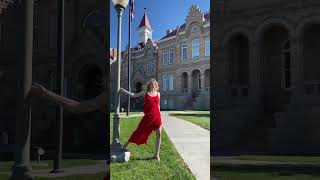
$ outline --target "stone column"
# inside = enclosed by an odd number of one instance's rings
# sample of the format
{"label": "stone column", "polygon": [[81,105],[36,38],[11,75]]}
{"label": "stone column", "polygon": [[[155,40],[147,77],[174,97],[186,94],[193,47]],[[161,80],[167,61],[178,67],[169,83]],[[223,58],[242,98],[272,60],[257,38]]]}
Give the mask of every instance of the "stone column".
{"label": "stone column", "polygon": [[189,75],[188,73],[188,93],[191,94],[192,94],[192,73],[191,71]]}
{"label": "stone column", "polygon": [[200,72],[201,74],[201,94],[204,95],[206,93],[205,88],[205,72]]}
{"label": "stone column", "polygon": [[249,94],[250,102],[253,106],[261,104],[261,80],[262,82],[261,73],[262,73],[261,62],[260,48],[257,42],[256,41],[252,41],[249,45],[249,68],[250,70],[249,75],[250,79],[249,86]]}

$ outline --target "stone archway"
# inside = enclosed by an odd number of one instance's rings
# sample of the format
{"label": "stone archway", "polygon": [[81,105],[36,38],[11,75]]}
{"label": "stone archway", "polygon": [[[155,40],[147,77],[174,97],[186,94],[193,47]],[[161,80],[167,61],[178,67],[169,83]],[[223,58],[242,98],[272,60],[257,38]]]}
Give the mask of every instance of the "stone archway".
{"label": "stone archway", "polygon": [[192,82],[191,86],[192,92],[192,94],[195,98],[195,96],[199,96],[201,89],[204,86],[201,83],[201,73],[199,69],[194,69],[191,74]]}
{"label": "stone archway", "polygon": [[231,68],[230,81],[231,82],[233,86],[248,86],[249,84],[249,71],[250,73],[249,66],[249,42],[248,37],[244,35],[241,33],[237,33],[232,36],[229,41],[227,46],[227,50],[229,55],[229,60],[231,64]]}
{"label": "stone archway", "polygon": [[188,92],[188,87],[189,89],[188,84],[188,76],[187,72],[183,72],[181,76],[181,92],[185,93]]}
{"label": "stone archway", "polygon": [[263,31],[259,40],[260,44],[261,60],[261,64],[263,87],[264,111],[269,113],[280,112],[283,108],[284,104],[288,103],[290,96],[291,79],[290,62],[291,55],[290,48],[290,33],[288,29],[281,25],[274,25],[269,27],[264,31]]}
{"label": "stone archway", "polygon": [[135,92],[138,93],[142,91],[143,90],[143,86],[141,82],[136,82],[135,85]]}

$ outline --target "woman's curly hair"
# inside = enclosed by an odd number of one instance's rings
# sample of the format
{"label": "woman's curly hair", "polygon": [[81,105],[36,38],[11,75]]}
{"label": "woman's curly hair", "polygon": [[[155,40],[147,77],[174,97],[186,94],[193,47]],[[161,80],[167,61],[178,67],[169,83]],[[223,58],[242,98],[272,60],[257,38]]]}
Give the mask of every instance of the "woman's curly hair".
{"label": "woman's curly hair", "polygon": [[154,83],[154,90],[157,91],[159,90],[158,82],[153,78],[151,78],[146,84],[146,90],[149,91],[150,89],[150,84],[153,83]]}

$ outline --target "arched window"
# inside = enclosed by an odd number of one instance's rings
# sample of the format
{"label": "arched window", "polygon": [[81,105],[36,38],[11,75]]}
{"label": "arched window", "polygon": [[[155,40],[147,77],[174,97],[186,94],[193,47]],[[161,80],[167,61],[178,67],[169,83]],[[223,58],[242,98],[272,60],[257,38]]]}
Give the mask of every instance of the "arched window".
{"label": "arched window", "polygon": [[290,46],[290,42],[288,39],[284,44],[282,48],[282,60],[281,65],[282,83],[282,87],[285,89],[290,89],[291,87],[291,69]]}
{"label": "arched window", "polygon": [[198,90],[201,90],[201,74],[199,72],[198,77]]}

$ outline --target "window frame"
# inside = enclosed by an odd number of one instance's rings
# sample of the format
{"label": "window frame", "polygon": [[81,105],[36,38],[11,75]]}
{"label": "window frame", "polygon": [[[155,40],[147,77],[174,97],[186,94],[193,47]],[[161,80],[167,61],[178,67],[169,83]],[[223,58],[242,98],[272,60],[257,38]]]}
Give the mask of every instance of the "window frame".
{"label": "window frame", "polygon": [[168,64],[173,64],[174,62],[174,50],[175,49],[171,48],[169,50],[169,60]]}
{"label": "window frame", "polygon": [[208,57],[210,56],[210,39],[211,38],[207,37],[205,39],[205,56]]}
{"label": "window frame", "polygon": [[174,78],[173,74],[169,74],[171,75],[168,75],[168,87],[169,91],[174,91]]}
{"label": "window frame", "polygon": [[182,60],[183,63],[187,61],[187,44],[182,44],[181,50],[181,54]]}
{"label": "window frame", "polygon": [[199,38],[195,38],[197,39],[193,39],[192,42],[192,51],[191,49],[192,59],[194,60],[199,58],[200,56],[200,42]]}
{"label": "window frame", "polygon": [[[291,55],[290,40],[286,40],[282,47],[281,64],[281,85],[284,90],[291,90],[292,86],[291,75],[291,63],[292,63],[291,59]],[[289,64],[287,67],[286,60],[286,54],[289,54],[288,59],[289,62],[287,63]],[[289,47],[287,48],[285,47],[287,43],[289,43]],[[287,83],[289,83],[288,87],[287,88]],[[289,82],[286,81],[288,80]],[[287,77],[288,76],[290,77]],[[290,79],[287,79],[288,78]]]}
{"label": "window frame", "polygon": [[168,90],[168,75],[166,74],[165,73],[162,77],[162,91],[164,91],[164,92]]}
{"label": "window frame", "polygon": [[168,61],[167,56],[167,49],[163,49],[162,52],[162,65],[167,65],[167,59]]}

